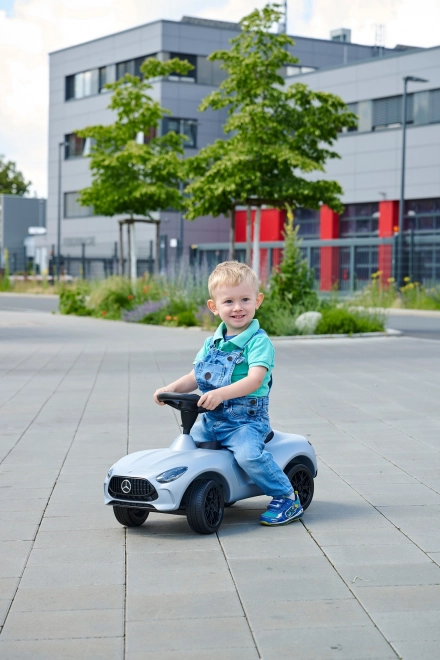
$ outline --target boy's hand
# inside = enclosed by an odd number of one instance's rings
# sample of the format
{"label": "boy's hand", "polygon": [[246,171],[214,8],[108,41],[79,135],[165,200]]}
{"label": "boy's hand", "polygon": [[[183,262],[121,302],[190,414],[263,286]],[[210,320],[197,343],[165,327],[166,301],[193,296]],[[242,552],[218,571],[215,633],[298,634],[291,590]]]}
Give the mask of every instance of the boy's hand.
{"label": "boy's hand", "polygon": [[160,393],[164,392],[168,392],[172,391],[169,386],[165,386],[156,390],[153,396],[155,403],[162,406],[166,404],[165,403],[158,400],[157,395]]}
{"label": "boy's hand", "polygon": [[197,405],[209,410],[213,410],[224,401],[220,388],[207,393],[201,396],[199,400]]}

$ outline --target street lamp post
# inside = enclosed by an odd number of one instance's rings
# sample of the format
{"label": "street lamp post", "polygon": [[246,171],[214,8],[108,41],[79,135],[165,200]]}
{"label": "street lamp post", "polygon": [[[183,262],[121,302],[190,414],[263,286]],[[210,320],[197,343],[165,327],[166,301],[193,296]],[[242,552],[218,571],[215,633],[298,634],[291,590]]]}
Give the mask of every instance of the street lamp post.
{"label": "street lamp post", "polygon": [[428,80],[414,76],[406,76],[403,78],[404,84],[403,102],[402,113],[402,146],[401,169],[401,183],[400,192],[399,215],[398,257],[397,262],[397,269],[396,278],[398,286],[403,285],[403,254],[404,240],[403,236],[404,226],[404,208],[405,186],[405,167],[406,145],[407,102],[407,86],[408,82],[414,82],[425,83],[429,82]]}
{"label": "street lamp post", "polygon": [[60,246],[61,242],[61,205],[62,201],[61,182],[61,177],[62,149],[69,145],[69,143],[64,141],[59,143],[58,148],[58,204],[57,227],[57,259],[56,263],[57,273],[57,280],[60,281],[61,250]]}

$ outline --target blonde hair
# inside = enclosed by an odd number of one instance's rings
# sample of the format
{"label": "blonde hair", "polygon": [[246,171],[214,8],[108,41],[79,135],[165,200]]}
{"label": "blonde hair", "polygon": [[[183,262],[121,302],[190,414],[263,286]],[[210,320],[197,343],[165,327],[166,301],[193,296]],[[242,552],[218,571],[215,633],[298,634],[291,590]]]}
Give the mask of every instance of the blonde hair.
{"label": "blonde hair", "polygon": [[213,299],[215,290],[220,286],[228,285],[231,286],[237,286],[245,282],[249,283],[254,287],[257,295],[259,291],[259,282],[256,274],[248,265],[235,261],[228,261],[218,264],[208,279],[209,296]]}

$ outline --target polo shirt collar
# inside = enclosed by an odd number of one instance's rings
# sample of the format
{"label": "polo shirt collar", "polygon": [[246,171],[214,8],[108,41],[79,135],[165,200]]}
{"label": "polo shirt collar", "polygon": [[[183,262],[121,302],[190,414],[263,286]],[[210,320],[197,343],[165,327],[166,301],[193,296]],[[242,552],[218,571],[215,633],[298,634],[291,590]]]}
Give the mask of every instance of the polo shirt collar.
{"label": "polo shirt collar", "polygon": [[[234,343],[237,347],[242,348],[251,337],[259,330],[260,326],[258,319],[253,319],[251,323],[247,329],[243,332],[228,340],[229,342]],[[224,334],[226,330],[226,326],[223,321],[218,327],[215,333],[213,339],[215,345],[218,340],[224,339]]]}

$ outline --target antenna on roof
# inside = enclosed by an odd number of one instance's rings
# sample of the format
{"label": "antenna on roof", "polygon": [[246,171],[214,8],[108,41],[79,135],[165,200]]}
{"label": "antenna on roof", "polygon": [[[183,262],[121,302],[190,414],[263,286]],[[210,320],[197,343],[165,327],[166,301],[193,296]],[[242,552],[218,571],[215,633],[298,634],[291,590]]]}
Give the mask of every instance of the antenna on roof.
{"label": "antenna on roof", "polygon": [[283,0],[283,16],[278,24],[278,34],[283,34],[281,33],[287,34],[287,0]]}
{"label": "antenna on roof", "polygon": [[385,25],[381,24],[375,24],[375,33],[374,52],[376,56],[383,56],[384,52],[385,44]]}

